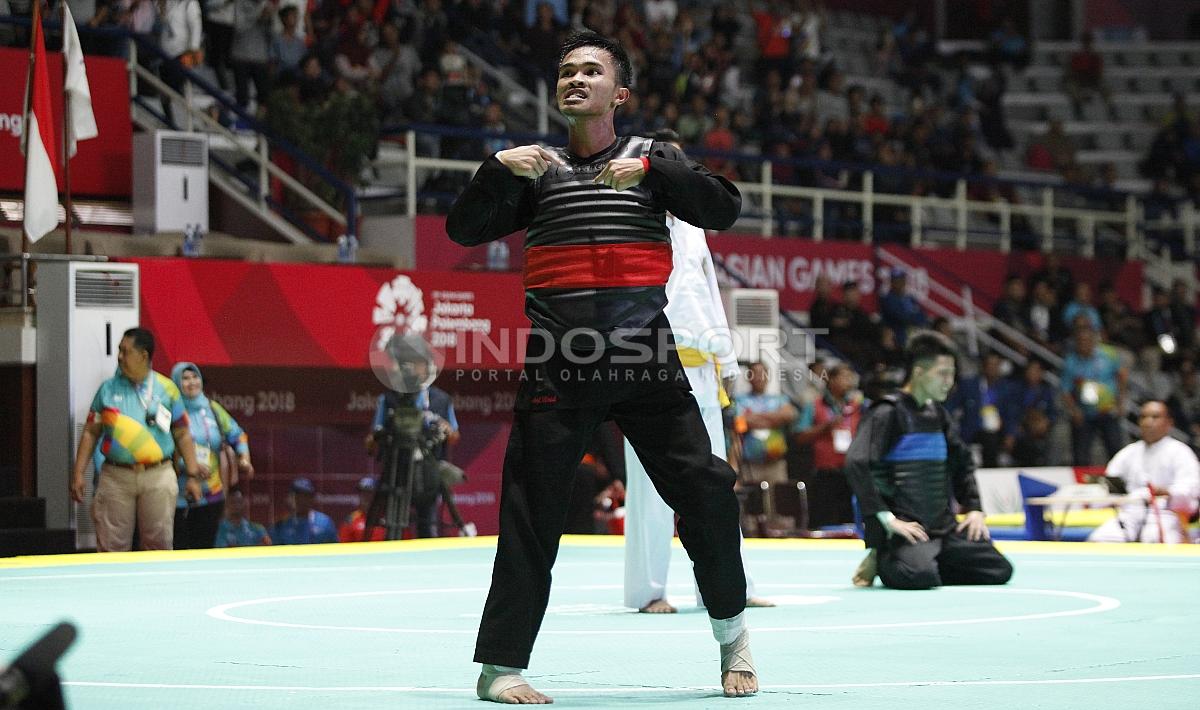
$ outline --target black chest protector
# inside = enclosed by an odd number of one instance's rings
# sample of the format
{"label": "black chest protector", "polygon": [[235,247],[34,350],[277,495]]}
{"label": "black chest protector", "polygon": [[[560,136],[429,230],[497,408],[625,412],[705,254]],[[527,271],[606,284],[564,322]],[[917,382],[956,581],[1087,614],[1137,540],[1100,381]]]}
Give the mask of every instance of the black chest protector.
{"label": "black chest protector", "polygon": [[[563,148],[551,148],[563,161],[564,166],[554,166],[534,183],[535,214],[527,230],[524,246],[528,262],[529,250],[542,248],[661,244],[670,247],[670,235],[663,208],[656,205],[650,190],[640,185],[618,192],[593,180],[610,160],[647,157],[653,141],[644,137],[628,136],[618,139],[608,150],[586,159],[575,157]],[[661,313],[666,304],[665,277],[661,285],[620,286],[596,288],[527,288],[526,293],[526,313],[534,325],[558,336],[574,329],[595,331],[606,336],[617,330],[640,329]]]}
{"label": "black chest protector", "polygon": [[525,248],[529,247],[650,242],[670,243],[670,234],[665,221],[665,210],[654,205],[650,191],[640,185],[619,192],[593,181],[609,161],[624,158],[639,158],[648,156],[652,141],[646,138],[632,136],[619,138],[611,148],[586,160],[577,159],[564,148],[550,148],[563,162],[564,166],[554,166],[534,183],[536,212],[527,230]]}

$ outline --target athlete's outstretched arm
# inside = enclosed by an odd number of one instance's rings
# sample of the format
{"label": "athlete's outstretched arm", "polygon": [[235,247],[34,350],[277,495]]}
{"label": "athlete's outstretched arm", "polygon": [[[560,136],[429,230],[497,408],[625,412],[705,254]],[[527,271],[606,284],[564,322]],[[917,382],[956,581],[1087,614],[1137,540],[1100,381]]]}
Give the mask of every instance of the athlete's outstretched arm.
{"label": "athlete's outstretched arm", "polygon": [[446,224],[447,233],[454,242],[467,247],[492,241],[529,226],[533,214],[532,193],[533,179],[516,175],[493,154],[480,166],[467,188],[456,200],[449,213]]}
{"label": "athlete's outstretched arm", "polygon": [[655,141],[652,145],[649,156],[650,168],[643,181],[644,186],[651,190],[664,208],[685,221],[703,229],[727,229],[737,220],[741,209],[741,195],[737,188],[726,178],[714,175],[705,167],[687,158],[683,152],[669,144]]}

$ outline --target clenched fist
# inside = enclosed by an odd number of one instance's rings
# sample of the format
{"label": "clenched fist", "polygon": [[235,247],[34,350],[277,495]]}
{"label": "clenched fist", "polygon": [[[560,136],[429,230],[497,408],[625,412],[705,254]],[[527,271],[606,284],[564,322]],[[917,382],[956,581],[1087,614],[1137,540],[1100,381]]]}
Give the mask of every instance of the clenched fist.
{"label": "clenched fist", "polygon": [[495,157],[516,176],[534,179],[540,177],[548,170],[551,165],[562,165],[562,161],[552,152],[538,145],[527,145],[496,152]]}
{"label": "clenched fist", "polygon": [[638,158],[623,158],[609,161],[595,179],[595,182],[603,184],[615,190],[620,191],[636,186],[642,181],[646,173],[642,160]]}

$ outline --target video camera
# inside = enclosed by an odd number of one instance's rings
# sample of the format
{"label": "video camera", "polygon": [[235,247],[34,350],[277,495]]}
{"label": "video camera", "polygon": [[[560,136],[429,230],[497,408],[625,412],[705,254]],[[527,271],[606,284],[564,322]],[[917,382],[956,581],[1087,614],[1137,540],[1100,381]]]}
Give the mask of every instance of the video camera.
{"label": "video camera", "polygon": [[[403,335],[392,333],[372,352],[372,367],[390,391],[385,393],[383,425],[374,434],[382,466],[381,478],[367,516],[368,524],[364,529],[364,536],[381,518],[389,540],[399,539],[409,522],[411,508],[414,500],[431,502],[440,493],[465,480],[463,470],[439,459],[448,432],[443,418],[418,405],[418,397],[437,377],[437,367],[432,349],[422,336],[411,333]],[[451,508],[461,529],[464,525],[457,519],[457,512]]]}

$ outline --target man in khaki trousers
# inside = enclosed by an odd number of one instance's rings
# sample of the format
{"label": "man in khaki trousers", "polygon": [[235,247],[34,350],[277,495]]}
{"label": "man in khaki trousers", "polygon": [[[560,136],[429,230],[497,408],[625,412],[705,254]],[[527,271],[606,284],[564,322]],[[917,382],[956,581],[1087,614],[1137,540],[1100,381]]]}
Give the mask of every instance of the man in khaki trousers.
{"label": "man in khaki trousers", "polygon": [[177,449],[184,459],[187,474],[186,493],[190,499],[200,495],[198,466],[181,393],[170,379],[150,369],[155,345],[153,335],[144,328],[127,329],[118,347],[118,373],[100,385],[92,403],[71,474],[70,494],[77,503],[83,503],[85,470],[99,441],[104,460],[92,507],[99,552],[131,550],[135,525],[139,531],[143,550],[172,549],[175,505],[179,486],[171,461]]}

